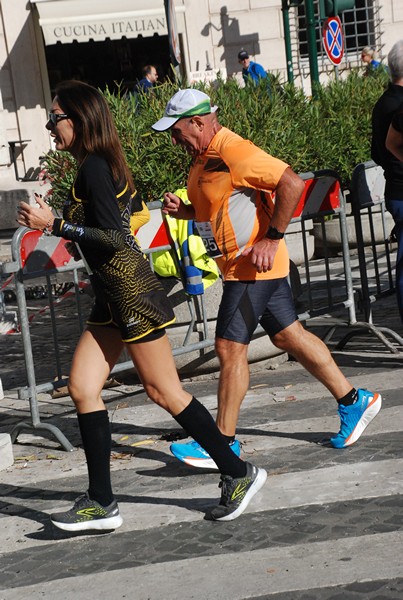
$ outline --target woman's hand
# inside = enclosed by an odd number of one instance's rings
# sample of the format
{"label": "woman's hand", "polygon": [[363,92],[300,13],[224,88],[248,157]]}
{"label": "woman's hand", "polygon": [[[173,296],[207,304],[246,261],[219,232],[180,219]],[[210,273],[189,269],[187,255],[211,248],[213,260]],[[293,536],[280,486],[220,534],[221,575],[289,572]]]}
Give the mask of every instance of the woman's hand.
{"label": "woman's hand", "polygon": [[20,202],[17,221],[21,226],[25,226],[35,230],[44,230],[45,228],[51,230],[55,218],[51,210],[42,197],[42,195],[34,193],[34,197],[39,207],[34,207],[24,202]]}

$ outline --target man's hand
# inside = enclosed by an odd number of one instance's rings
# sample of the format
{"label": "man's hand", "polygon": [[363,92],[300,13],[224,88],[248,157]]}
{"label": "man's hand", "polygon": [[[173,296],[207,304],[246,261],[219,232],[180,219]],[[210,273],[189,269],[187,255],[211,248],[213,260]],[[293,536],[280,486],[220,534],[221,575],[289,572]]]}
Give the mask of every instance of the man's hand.
{"label": "man's hand", "polygon": [[256,269],[258,273],[270,271],[273,268],[274,260],[279,244],[279,240],[272,240],[268,238],[263,238],[254,245],[245,249],[242,253],[242,256],[250,256],[252,264],[256,265]]}
{"label": "man's hand", "polygon": [[[288,225],[293,215],[305,186],[303,180],[288,167],[284,172],[279,181],[276,188],[276,196],[274,210],[270,223],[271,226],[276,228],[278,231],[285,232]],[[273,268],[275,256],[279,245],[280,240],[273,240],[265,237],[253,245],[242,252],[242,256],[250,256],[251,261],[256,267],[258,273],[270,271]]]}
{"label": "man's hand", "polygon": [[162,212],[175,218],[180,219],[186,220],[190,220],[194,218],[194,210],[191,204],[186,204],[176,195],[170,192],[164,193]]}

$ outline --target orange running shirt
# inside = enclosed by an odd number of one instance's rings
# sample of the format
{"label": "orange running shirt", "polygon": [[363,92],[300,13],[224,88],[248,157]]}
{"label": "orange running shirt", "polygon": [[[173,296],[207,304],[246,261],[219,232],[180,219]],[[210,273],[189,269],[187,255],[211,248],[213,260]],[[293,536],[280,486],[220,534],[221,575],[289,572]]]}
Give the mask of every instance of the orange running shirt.
{"label": "orange running shirt", "polygon": [[241,252],[263,238],[267,232],[274,207],[272,193],[288,165],[266,153],[251,142],[242,138],[226,128],[222,128],[214,137],[205,153],[198,157],[192,165],[188,179],[188,197],[194,207],[196,224],[205,244],[208,254],[215,259],[225,280],[251,280],[274,279],[286,277],[289,271],[289,259],[285,241],[281,240],[276,254],[273,269],[265,273],[258,273],[249,256],[244,257],[240,256]]}

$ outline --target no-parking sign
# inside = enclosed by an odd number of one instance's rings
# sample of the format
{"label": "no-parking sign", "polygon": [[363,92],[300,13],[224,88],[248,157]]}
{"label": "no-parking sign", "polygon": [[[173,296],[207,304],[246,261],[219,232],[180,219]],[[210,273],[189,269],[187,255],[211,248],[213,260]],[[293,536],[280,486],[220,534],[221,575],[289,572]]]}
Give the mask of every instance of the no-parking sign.
{"label": "no-parking sign", "polygon": [[339,65],[342,59],[344,52],[344,39],[341,22],[339,16],[335,16],[327,19],[324,25],[322,38],[324,47],[327,55],[331,62],[336,65]]}

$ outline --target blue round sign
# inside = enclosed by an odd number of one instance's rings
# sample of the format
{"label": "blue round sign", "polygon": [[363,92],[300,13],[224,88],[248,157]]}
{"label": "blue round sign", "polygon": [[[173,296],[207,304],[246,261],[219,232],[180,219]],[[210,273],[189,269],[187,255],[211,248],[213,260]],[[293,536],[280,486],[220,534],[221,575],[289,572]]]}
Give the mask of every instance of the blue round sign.
{"label": "blue round sign", "polygon": [[341,22],[339,17],[335,16],[327,19],[324,25],[322,38],[324,47],[327,55],[333,64],[337,65],[341,62],[344,52],[344,39]]}

